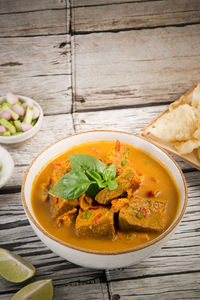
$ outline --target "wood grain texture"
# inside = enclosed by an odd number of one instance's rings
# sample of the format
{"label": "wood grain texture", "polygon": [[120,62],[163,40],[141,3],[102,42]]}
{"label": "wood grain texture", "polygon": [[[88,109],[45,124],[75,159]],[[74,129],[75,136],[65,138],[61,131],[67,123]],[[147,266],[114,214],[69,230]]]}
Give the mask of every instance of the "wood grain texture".
{"label": "wood grain texture", "polygon": [[[80,2],[75,0],[76,1],[72,1],[73,12],[72,25],[73,31],[77,33],[90,32],[124,30],[148,27],[153,27],[196,23],[200,23],[200,2],[197,0],[179,0],[173,1],[169,0],[159,1],[145,1],[141,2],[135,1],[123,1],[116,3],[116,1],[90,1],[84,1]],[[94,6],[90,3],[93,2]]]}
{"label": "wood grain texture", "polygon": [[0,69],[2,72],[1,77],[6,75],[18,77],[25,76],[39,76],[58,74],[70,74],[70,54],[69,35],[62,36],[58,35],[59,36],[37,37],[33,37],[6,38],[1,38],[1,56]]}
{"label": "wood grain texture", "polygon": [[40,103],[43,109],[45,114],[55,114],[69,112],[71,111],[71,76],[70,53],[70,41],[69,34],[65,36],[50,36],[43,38],[44,37],[14,38],[5,38],[1,39],[0,81],[0,92],[1,96],[5,95],[9,90],[19,94],[31,97]]}
{"label": "wood grain texture", "polygon": [[[150,1],[148,0],[89,0],[91,1],[85,0],[73,0],[72,2],[72,6],[73,8],[78,7],[83,7],[81,6],[87,7],[94,6],[111,5],[119,4],[124,3],[128,3],[141,2]],[[161,1],[159,0],[150,0],[153,1]]]}
{"label": "wood grain texture", "polygon": [[128,300],[134,300],[138,299],[143,300],[149,299],[151,300],[155,299],[161,300],[168,299],[172,300],[193,299],[199,299],[200,290],[199,287],[200,277],[200,273],[196,273],[194,274],[186,274],[165,276],[157,278],[157,277],[149,279],[150,278],[131,280],[127,280],[119,282],[114,282],[110,284],[111,294],[121,296],[117,299]]}
{"label": "wood grain texture", "polygon": [[69,32],[67,17],[68,15],[66,9],[62,9],[60,10],[47,10],[33,11],[14,14],[2,14],[0,18],[0,37],[15,36],[23,36],[44,35],[65,34]]}
{"label": "wood grain texture", "polygon": [[200,81],[199,71],[200,65],[200,48],[198,47],[200,38],[200,25],[195,25],[182,28],[160,28],[147,30],[113,33],[99,33],[87,35],[74,36],[74,48],[73,71],[75,74],[75,82],[74,91],[76,102],[75,109],[79,111],[90,109],[103,109],[109,107],[131,106],[158,102],[158,103],[175,100],[192,86]]}
{"label": "wood grain texture", "polygon": [[0,14],[7,14],[31,11],[45,10],[56,9],[61,9],[66,8],[66,1],[64,0],[33,0],[35,1],[19,0],[15,1],[11,0],[1,0],[0,3]]}

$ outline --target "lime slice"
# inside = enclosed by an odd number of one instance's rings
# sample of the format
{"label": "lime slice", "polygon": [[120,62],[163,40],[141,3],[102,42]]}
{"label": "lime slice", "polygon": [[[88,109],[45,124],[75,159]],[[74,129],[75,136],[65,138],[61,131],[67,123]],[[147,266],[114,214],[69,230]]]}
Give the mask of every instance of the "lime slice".
{"label": "lime slice", "polygon": [[53,297],[53,287],[51,278],[46,280],[42,280],[34,282],[30,284],[29,284],[17,292],[10,300],[51,300]]}
{"label": "lime slice", "polygon": [[19,283],[17,282],[22,282],[30,278],[35,274],[35,270],[34,266],[18,255],[5,249],[1,248],[0,249],[0,275],[9,281]]}

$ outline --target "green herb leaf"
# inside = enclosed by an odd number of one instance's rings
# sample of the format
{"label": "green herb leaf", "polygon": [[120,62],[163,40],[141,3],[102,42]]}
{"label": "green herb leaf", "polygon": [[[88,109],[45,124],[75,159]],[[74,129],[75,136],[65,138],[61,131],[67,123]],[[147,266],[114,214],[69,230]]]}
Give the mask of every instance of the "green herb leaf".
{"label": "green herb leaf", "polygon": [[101,175],[95,171],[88,171],[87,169],[86,173],[89,177],[90,180],[90,178],[95,180],[100,188],[104,188],[106,186],[102,179]]}
{"label": "green herb leaf", "polygon": [[100,190],[101,190],[97,183],[92,183],[89,187],[87,191],[85,192],[87,196],[89,196],[93,198],[95,198],[95,197]]}
{"label": "green herb leaf", "polygon": [[91,171],[95,171],[101,174],[103,174],[103,172],[106,167],[106,165],[98,159],[94,157],[89,155],[79,154],[73,154],[75,155],[71,155],[69,159],[73,171],[84,171],[88,170]]}
{"label": "green herb leaf", "polygon": [[71,171],[63,176],[53,187],[49,192],[52,196],[57,197],[63,199],[73,199],[77,198],[83,194],[85,192],[86,192],[90,185],[91,184],[95,182],[89,180],[89,179],[84,173],[84,172],[79,171],[73,172],[75,171]]}
{"label": "green herb leaf", "polygon": [[91,178],[96,180],[97,181],[102,181],[102,178],[100,174],[95,171],[86,170],[86,174],[90,176],[88,177],[92,177]]}
{"label": "green herb leaf", "polygon": [[116,168],[114,164],[112,164],[110,165],[104,169],[103,176],[104,180],[107,181],[114,179],[116,176]]}
{"label": "green herb leaf", "polygon": [[127,160],[122,160],[121,163],[122,166],[125,166],[127,164]]}
{"label": "green herb leaf", "polygon": [[118,186],[118,185],[117,181],[113,180],[110,180],[106,182],[106,185],[109,190],[115,190]]}
{"label": "green herb leaf", "polygon": [[127,150],[125,153],[125,158],[127,159],[128,158],[130,154],[130,150]]}

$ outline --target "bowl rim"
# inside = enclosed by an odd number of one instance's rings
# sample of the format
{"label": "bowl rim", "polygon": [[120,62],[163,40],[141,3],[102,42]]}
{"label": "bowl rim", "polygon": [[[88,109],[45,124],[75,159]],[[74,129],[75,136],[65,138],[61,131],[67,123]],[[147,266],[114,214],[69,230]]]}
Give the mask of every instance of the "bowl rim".
{"label": "bowl rim", "polygon": [[0,179],[0,189],[4,187],[12,175],[13,174],[14,166],[14,161],[12,157],[8,151],[1,145],[0,146],[0,153],[4,154],[3,155],[3,160],[0,161],[4,169],[6,165],[7,170],[9,170],[9,172],[6,176],[1,170]]}
{"label": "bowl rim", "polygon": [[[28,140],[34,136],[40,129],[42,124],[43,118],[43,112],[42,108],[38,102],[32,98],[23,95],[15,94],[17,96],[23,101],[26,102],[31,102],[39,109],[40,113],[40,114],[36,123],[31,129],[18,135],[10,136],[0,136],[0,143],[6,145],[12,144],[16,144],[27,141]],[[0,104],[4,98],[5,99],[6,99],[6,95],[0,97]]]}
{"label": "bowl rim", "polygon": [[[103,255],[120,255],[135,252],[146,248],[155,244],[163,239],[171,233],[180,222],[185,212],[187,206],[188,198],[188,191],[185,177],[179,165],[169,153],[164,149],[145,137],[137,134],[124,131],[112,130],[88,130],[90,131],[85,131],[71,134],[65,137],[59,139],[49,145],[42,150],[32,161],[28,167],[24,176],[22,184],[22,188],[21,195],[24,208],[27,215],[39,231],[47,237],[63,246],[70,248],[70,249],[90,254]],[[61,141],[72,137],[77,135],[89,133],[93,133],[96,132],[102,132],[119,133],[131,135],[137,137],[146,141],[152,144],[166,154],[170,158],[177,168],[180,174],[183,181],[185,198],[183,207],[179,216],[176,221],[171,224],[166,230],[157,237],[142,245],[136,247],[123,250],[113,251],[99,251],[87,249],[72,245],[57,238],[49,233],[40,225],[39,221],[36,222],[28,208],[26,203],[24,190],[25,190],[26,179],[28,175],[30,169],[39,156],[52,146]],[[35,217],[37,220],[36,216]]]}

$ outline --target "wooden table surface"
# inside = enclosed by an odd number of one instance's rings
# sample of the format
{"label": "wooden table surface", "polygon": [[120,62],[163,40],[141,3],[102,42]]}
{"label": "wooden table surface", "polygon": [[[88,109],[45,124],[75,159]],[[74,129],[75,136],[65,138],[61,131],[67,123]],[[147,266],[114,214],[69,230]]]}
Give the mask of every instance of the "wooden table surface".
{"label": "wooden table surface", "polygon": [[[15,161],[14,174],[5,187],[0,190],[0,245],[23,256],[36,266],[37,272],[36,276],[28,282],[51,277],[54,283],[54,300],[96,300],[180,299],[200,299],[200,172],[177,158],[187,180],[189,195],[187,210],[176,233],[160,251],[138,265],[120,270],[95,270],[83,268],[66,261],[49,250],[37,237],[30,226],[22,206],[20,191],[25,170],[34,157],[46,146],[52,142],[71,133],[95,129],[115,129],[138,133],[149,122],[189,88],[200,81],[200,0],[194,0],[66,0],[0,0],[0,97],[10,91],[31,97],[41,104],[45,115],[42,129],[33,139],[20,146],[6,146]],[[0,278],[0,299],[6,300],[25,284],[11,284]]]}

